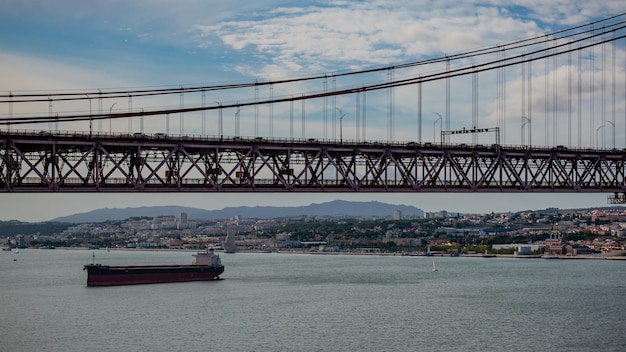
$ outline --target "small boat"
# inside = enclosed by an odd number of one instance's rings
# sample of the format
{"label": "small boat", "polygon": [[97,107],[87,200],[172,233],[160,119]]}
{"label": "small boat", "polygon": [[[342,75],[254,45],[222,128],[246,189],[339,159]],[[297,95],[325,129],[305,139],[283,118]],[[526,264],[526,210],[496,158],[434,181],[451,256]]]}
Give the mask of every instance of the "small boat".
{"label": "small boat", "polygon": [[438,270],[435,264],[434,260],[433,258],[432,265],[432,272],[434,272],[438,271]]}

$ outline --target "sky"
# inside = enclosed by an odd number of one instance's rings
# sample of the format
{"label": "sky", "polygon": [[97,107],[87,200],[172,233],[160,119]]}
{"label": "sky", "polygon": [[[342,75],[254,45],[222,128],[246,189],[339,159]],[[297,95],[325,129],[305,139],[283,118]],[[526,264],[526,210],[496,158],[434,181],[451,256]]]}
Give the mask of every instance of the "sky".
{"label": "sky", "polygon": [[[0,92],[50,91],[144,87],[181,86],[257,80],[261,81],[400,64],[539,35],[618,14],[624,11],[623,1],[537,0],[426,1],[404,0],[321,1],[235,0],[231,1],[197,0],[167,1],[163,0],[107,1],[92,2],[75,0],[0,0]],[[119,208],[158,205],[176,205],[213,209],[235,206],[271,206],[304,205],[339,199],[411,205],[426,211],[444,210],[468,213],[515,211],[550,207],[569,208],[607,206],[606,194],[452,194],[448,193],[374,194],[240,194],[236,193],[168,194],[22,194],[0,193],[0,220],[42,221],[65,215],[101,208]],[[398,105],[395,138],[402,140],[414,139],[414,128],[402,119],[415,106],[406,91],[397,90],[395,100]],[[353,130],[355,112],[353,100],[341,99],[337,102],[346,112],[346,136],[353,138],[360,132]],[[367,138],[385,139],[384,122],[370,118]],[[90,100],[88,106],[73,107],[55,106],[55,109],[123,109],[126,102],[107,102],[102,108]],[[306,133],[336,135],[336,124],[330,127],[311,120]],[[277,106],[276,135],[287,134],[284,116],[289,114],[287,106]],[[277,88],[274,96],[322,90],[316,86],[292,86],[284,91]],[[167,101],[133,101],[133,108],[179,104],[179,97]],[[179,133],[199,133],[199,123],[190,116],[180,126]],[[253,110],[242,111],[243,133],[253,134]],[[249,90],[239,95],[208,96],[212,102],[251,99]],[[494,105],[485,100],[482,123],[489,124],[495,115]],[[434,135],[436,115],[430,114],[424,124],[424,136]],[[148,121],[144,129],[153,133],[163,128],[163,121]],[[372,106],[385,106],[384,94],[367,98]],[[47,113],[48,105],[29,111],[13,110],[12,114]],[[510,131],[510,143],[519,143],[519,126]],[[98,129],[124,130],[127,125],[117,122]],[[429,93],[434,98],[441,95],[441,86],[433,86]],[[259,134],[267,133],[267,121],[261,118]],[[307,106],[307,114],[320,113],[319,106]],[[0,116],[9,116],[8,106],[0,104]],[[345,80],[337,84],[347,86],[361,83]],[[193,104],[198,97],[186,98],[185,104]],[[624,134],[618,132],[619,143],[625,143]],[[441,111],[434,101],[428,108]],[[623,48],[616,53],[623,63]],[[386,79],[381,76],[368,78],[374,81]],[[467,109],[461,102],[454,109]],[[554,139],[563,137],[554,130]],[[537,140],[543,132],[536,130]],[[367,115],[375,117],[375,109]]]}

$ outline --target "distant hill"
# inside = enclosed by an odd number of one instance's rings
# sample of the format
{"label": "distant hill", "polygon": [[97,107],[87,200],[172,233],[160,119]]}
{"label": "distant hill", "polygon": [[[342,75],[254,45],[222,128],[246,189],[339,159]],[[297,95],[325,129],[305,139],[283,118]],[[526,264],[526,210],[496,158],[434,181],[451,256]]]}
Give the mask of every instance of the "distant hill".
{"label": "distant hill", "polygon": [[314,203],[307,206],[287,207],[255,206],[230,207],[219,210],[209,210],[178,206],[156,206],[129,208],[106,208],[55,218],[50,221],[74,223],[99,222],[110,220],[122,220],[134,217],[179,216],[181,212],[187,213],[189,219],[204,220],[225,219],[237,216],[245,218],[257,218],[262,219],[301,216],[335,216],[364,217],[392,217],[395,211],[401,211],[404,216],[423,216],[424,212],[420,209],[412,206],[387,204],[375,201],[365,202],[357,202],[336,200],[320,204]]}

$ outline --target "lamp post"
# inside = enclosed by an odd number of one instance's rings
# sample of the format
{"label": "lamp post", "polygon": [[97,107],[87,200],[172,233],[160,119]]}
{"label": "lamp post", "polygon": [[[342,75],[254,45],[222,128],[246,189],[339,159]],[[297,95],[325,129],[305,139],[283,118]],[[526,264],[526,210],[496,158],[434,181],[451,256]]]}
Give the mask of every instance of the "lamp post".
{"label": "lamp post", "polygon": [[223,123],[222,110],[222,106],[221,102],[217,101],[215,102],[219,105],[218,118],[218,127],[219,133],[221,140],[223,137]]}
{"label": "lamp post", "polygon": [[92,136],[92,108],[91,99],[88,94],[85,94],[89,101],[90,110],[89,115],[89,138],[93,137]]}
{"label": "lamp post", "polygon": [[111,118],[112,112],[112,108],[118,103],[116,102],[112,104],[109,110],[109,113],[110,117],[109,115],[110,129],[110,134],[112,134],[112,116]]}
{"label": "lamp post", "polygon": [[239,107],[238,107],[236,112],[235,115],[235,136],[238,137],[240,136],[240,111],[243,109]]}
{"label": "lamp post", "polygon": [[436,112],[433,113],[439,117],[433,122],[433,143],[436,143],[436,140],[435,129],[437,121],[441,122],[440,123],[440,131],[442,131],[442,115]]}
{"label": "lamp post", "polygon": [[528,134],[529,136],[528,141],[528,145],[531,146],[532,142],[532,140],[531,119],[525,116],[522,116],[521,135],[522,141],[521,141],[523,146],[524,142],[525,136],[524,129],[525,125],[529,125],[528,128]]}
{"label": "lamp post", "polygon": [[596,129],[596,149],[600,148],[599,147],[598,139],[599,140],[598,134],[599,130],[603,128],[605,126],[604,124],[600,126]]}
{"label": "lamp post", "polygon": [[615,149],[615,124],[612,122],[607,120],[606,122],[611,124],[612,126],[612,149]]}
{"label": "lamp post", "polygon": [[339,116],[340,126],[340,144],[342,144],[342,123],[343,117],[348,113],[344,114],[340,108],[336,107],[335,109],[339,111],[340,117]]}

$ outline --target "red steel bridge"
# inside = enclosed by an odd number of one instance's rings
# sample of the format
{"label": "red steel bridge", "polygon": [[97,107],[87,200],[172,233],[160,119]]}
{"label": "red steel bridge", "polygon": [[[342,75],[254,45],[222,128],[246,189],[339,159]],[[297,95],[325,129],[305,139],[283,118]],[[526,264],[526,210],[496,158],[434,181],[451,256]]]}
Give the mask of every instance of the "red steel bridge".
{"label": "red steel bridge", "polygon": [[564,147],[516,147],[497,145],[443,145],[428,143],[321,142],[317,140],[246,138],[215,139],[199,137],[172,137],[160,135],[99,135],[52,133],[0,133],[0,189],[9,192],[198,192],[433,192],[626,192],[626,154],[623,150],[572,149]]}
{"label": "red steel bridge", "polygon": [[[609,192],[609,202],[626,202],[626,16],[618,15],[604,20],[535,37],[466,52],[398,65],[273,81],[255,81],[226,84],[137,89],[107,89],[51,92],[8,92],[0,94],[0,107],[7,106],[7,112],[0,115],[0,192]],[[398,103],[397,96],[410,101],[413,111]],[[351,133],[344,131],[344,119],[349,113]],[[179,121],[178,133],[172,132],[171,118]],[[292,90],[302,86],[314,87],[294,94]],[[294,129],[301,130],[301,136],[295,136]],[[267,108],[267,115],[258,111]]]}

